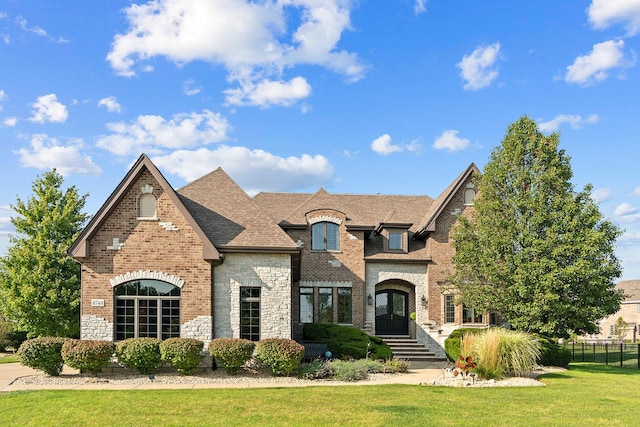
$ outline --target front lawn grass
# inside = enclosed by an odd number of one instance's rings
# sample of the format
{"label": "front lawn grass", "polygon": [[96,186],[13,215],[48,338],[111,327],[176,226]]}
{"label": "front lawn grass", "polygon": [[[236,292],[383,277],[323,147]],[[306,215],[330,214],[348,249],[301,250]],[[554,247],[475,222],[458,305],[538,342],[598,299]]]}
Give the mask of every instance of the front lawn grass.
{"label": "front lawn grass", "polygon": [[453,388],[398,385],[244,389],[85,391],[39,391],[0,393],[0,425],[41,426],[46,425],[85,426],[108,425],[161,425],[165,426],[214,425],[234,426],[247,425],[309,426],[332,425],[358,426],[419,425],[450,426],[454,425],[485,426],[545,426],[554,425],[625,426],[637,424],[637,392],[640,388],[640,371],[585,363],[572,364],[569,371],[544,375],[541,379],[547,387],[491,388]]}
{"label": "front lawn grass", "polygon": [[18,361],[17,357],[13,356],[3,356],[5,357],[0,357],[0,364],[18,362]]}

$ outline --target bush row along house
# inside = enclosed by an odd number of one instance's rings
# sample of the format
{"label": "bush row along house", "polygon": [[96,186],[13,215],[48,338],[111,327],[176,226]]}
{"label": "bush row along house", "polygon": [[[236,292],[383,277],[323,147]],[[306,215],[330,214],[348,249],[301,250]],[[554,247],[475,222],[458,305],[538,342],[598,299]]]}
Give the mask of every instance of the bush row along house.
{"label": "bush row along house", "polygon": [[216,337],[238,337],[255,340],[277,336],[301,340],[304,323],[325,322],[356,326],[371,334],[411,336],[443,356],[442,343],[450,331],[463,325],[487,326],[493,317],[454,305],[453,296],[445,285],[454,249],[449,234],[459,215],[468,215],[472,210],[476,190],[471,177],[481,172],[472,163],[435,199],[425,196],[331,194],[323,189],[313,193],[260,193],[251,198],[220,168],[175,191],[148,157],[142,154],[73,244],[68,253],[81,264],[81,338],[116,341],[132,337],[191,337],[207,342]]}

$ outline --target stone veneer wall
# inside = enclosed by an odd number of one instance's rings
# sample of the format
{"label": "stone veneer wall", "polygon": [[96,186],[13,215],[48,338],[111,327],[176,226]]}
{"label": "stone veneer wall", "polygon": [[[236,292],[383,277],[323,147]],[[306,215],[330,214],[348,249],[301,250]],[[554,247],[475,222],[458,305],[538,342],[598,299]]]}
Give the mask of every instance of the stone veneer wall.
{"label": "stone veneer wall", "polygon": [[289,254],[253,254],[227,253],[223,263],[214,268],[214,337],[240,337],[240,287],[261,287],[260,306],[260,338],[291,338],[291,260]]}
{"label": "stone veneer wall", "polygon": [[81,318],[81,322],[80,339],[85,340],[92,340],[113,341],[114,328],[114,324],[104,319],[104,318],[93,315],[83,315]]}

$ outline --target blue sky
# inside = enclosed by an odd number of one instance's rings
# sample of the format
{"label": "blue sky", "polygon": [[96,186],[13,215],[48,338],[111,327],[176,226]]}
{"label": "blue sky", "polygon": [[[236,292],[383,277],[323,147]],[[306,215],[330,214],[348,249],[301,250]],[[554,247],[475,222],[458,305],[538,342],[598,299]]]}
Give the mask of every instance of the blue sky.
{"label": "blue sky", "polygon": [[545,1],[415,0],[158,0],[150,2],[65,0],[7,0],[0,4],[0,150],[0,254],[6,252],[12,205],[18,196],[27,199],[36,176],[54,167],[65,176],[66,185],[76,185],[82,194],[89,193],[86,210],[93,215],[142,151],[149,155],[176,189],[221,165],[250,195],[258,191],[314,191],[321,187],[335,193],[425,194],[435,198],[471,161],[483,168],[493,148],[499,145],[509,124],[526,114],[537,121],[544,132],[560,131],[561,147],[571,156],[576,190],[589,183],[604,215],[626,230],[616,249],[624,268],[623,279],[640,279],[640,175],[637,171],[640,129],[640,0]]}

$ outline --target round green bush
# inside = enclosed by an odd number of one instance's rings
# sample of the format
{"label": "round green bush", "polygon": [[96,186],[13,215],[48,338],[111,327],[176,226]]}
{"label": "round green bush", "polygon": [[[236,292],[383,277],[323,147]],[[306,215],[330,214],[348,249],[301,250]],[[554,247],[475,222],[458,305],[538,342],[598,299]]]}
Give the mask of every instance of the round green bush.
{"label": "round green bush", "polygon": [[202,351],[204,344],[202,341],[190,338],[170,338],[160,343],[160,352],[162,361],[169,363],[180,373],[184,375],[192,375],[196,370],[202,359]]}
{"label": "round green bush", "polygon": [[259,341],[256,347],[256,356],[258,360],[267,366],[270,367],[273,375],[289,375],[292,371],[298,367],[304,356],[304,347],[295,341],[290,339],[280,338],[269,338]]}
{"label": "round green bush", "polygon": [[248,361],[252,357],[255,347],[255,343],[246,339],[234,338],[216,338],[209,343],[209,352],[214,359],[218,360],[228,373],[233,374]]}
{"label": "round green bush", "polygon": [[131,338],[119,342],[116,347],[116,355],[118,363],[129,369],[135,369],[140,373],[146,375],[153,373],[161,362],[161,358],[159,346],[161,341],[155,338]]}
{"label": "round green bush", "polygon": [[320,342],[326,343],[335,358],[349,358],[360,359],[369,358],[377,360],[382,360],[391,359],[393,354],[389,346],[381,339],[374,336],[370,336],[360,329],[355,327],[324,323],[314,323],[310,324],[305,324],[303,328],[303,337],[305,341]]}
{"label": "round green bush", "polygon": [[69,339],[62,345],[61,353],[65,364],[73,368],[96,375],[111,362],[110,360],[115,350],[115,346],[112,342],[95,340],[85,340]]}
{"label": "round green bush", "polygon": [[51,376],[59,376],[64,364],[61,350],[66,338],[58,337],[39,337],[24,341],[18,350],[17,355],[22,365],[30,367],[34,369],[40,370]]}

